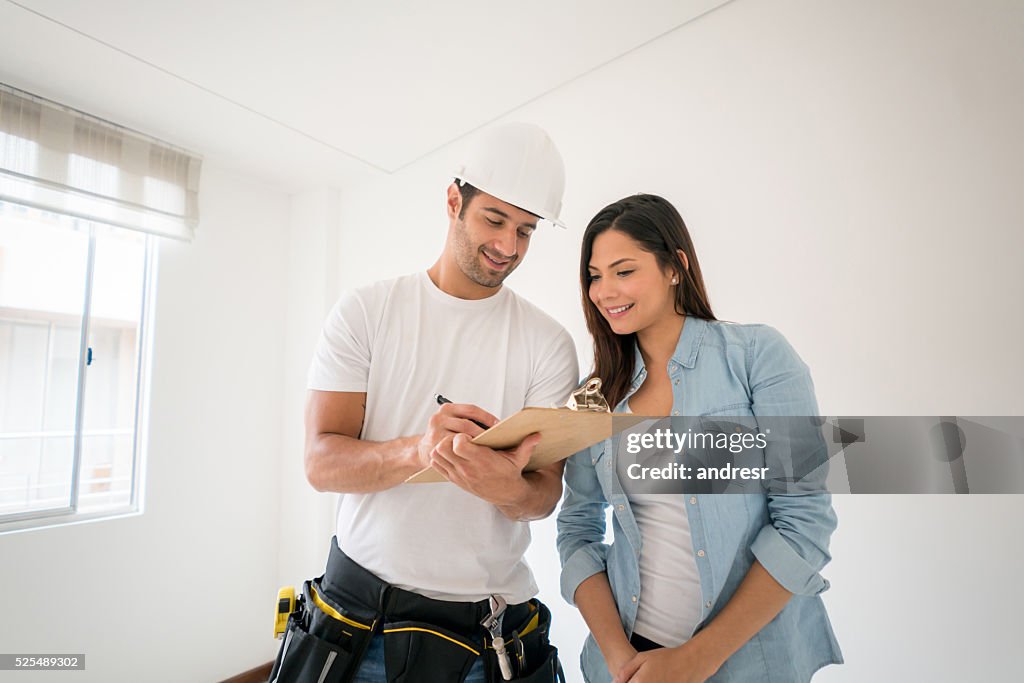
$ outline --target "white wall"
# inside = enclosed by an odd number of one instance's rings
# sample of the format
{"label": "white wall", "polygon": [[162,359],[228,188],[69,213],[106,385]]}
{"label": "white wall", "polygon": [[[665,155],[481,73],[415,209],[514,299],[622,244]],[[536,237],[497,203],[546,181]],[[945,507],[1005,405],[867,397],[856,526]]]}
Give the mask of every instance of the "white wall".
{"label": "white wall", "polygon": [[[716,313],[723,319],[774,324],[786,334],[812,368],[824,414],[1024,414],[1024,360],[1017,349],[1024,327],[1015,312],[1024,289],[1016,262],[1023,250],[1024,140],[1017,134],[1024,113],[1021,6],[1010,2],[779,2],[738,1],[517,111],[508,118],[539,122],[551,132],[568,162],[565,218],[571,231],[538,233],[524,264],[509,283],[565,323],[590,364],[576,281],[579,239],[587,221],[602,205],[636,191],[658,192],[676,203],[692,230]],[[1013,587],[1024,562],[1017,540],[1024,530],[1022,497],[841,496],[827,603],[849,664],[820,673],[821,681],[893,681],[922,677],[937,681],[1004,677],[1015,668],[1015,642],[1024,595]],[[388,179],[342,192],[338,285],[346,287],[428,266],[442,247],[445,226],[443,192],[462,145],[452,146]],[[555,636],[571,669],[584,631],[581,619],[559,599],[552,520],[536,524],[530,557],[556,619]]]}
{"label": "white wall", "polygon": [[283,443],[279,468],[281,492],[278,584],[299,587],[303,580],[322,573],[326,562],[330,539],[334,532],[336,495],[316,492],[306,481],[303,464],[304,429],[303,420],[307,372],[323,321],[337,294],[336,278],[339,201],[339,191],[320,188],[292,196],[289,228],[287,310],[285,330],[285,367],[283,405]]}
{"label": "white wall", "polygon": [[289,218],[288,196],[206,166],[203,170],[201,193],[202,230],[192,244],[163,242],[160,250],[145,513],[132,517],[0,536],[0,583],[6,594],[0,620],[0,652],[86,652],[85,673],[51,672],[19,675],[41,681],[160,681],[216,681],[272,659],[276,643],[270,637],[272,607],[277,589],[279,487],[277,476],[282,435],[286,261],[285,243]]}

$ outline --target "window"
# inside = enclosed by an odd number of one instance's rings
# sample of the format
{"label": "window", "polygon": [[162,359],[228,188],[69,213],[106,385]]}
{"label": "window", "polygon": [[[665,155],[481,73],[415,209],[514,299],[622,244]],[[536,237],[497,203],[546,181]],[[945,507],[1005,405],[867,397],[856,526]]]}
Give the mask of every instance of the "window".
{"label": "window", "polygon": [[156,238],[144,234],[0,201],[0,531],[135,511],[139,508],[141,448],[145,444],[140,397],[145,395],[148,340]]}
{"label": "window", "polygon": [[0,532],[117,515],[141,510],[149,356],[147,349],[152,321],[157,243],[161,239],[191,240],[198,223],[198,188],[201,159],[167,143],[0,83]]}

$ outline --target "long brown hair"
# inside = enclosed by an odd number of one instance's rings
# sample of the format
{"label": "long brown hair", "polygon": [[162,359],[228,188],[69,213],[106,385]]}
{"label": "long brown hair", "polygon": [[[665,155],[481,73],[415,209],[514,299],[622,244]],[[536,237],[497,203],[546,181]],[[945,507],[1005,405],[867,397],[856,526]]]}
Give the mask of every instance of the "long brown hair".
{"label": "long brown hair", "polygon": [[[601,377],[603,384],[602,391],[613,409],[625,397],[635,370],[636,333],[617,335],[589,297],[591,279],[588,268],[592,255],[593,243],[597,236],[608,230],[617,230],[631,237],[643,250],[653,254],[662,270],[673,270],[680,274],[681,281],[675,292],[675,309],[678,314],[715,321],[691,238],[682,217],[671,203],[658,195],[638,194],[624,198],[605,207],[589,222],[583,237],[580,270],[582,301],[588,329],[594,340],[594,370],[590,377]],[[676,250],[682,250],[688,261],[687,269]]]}

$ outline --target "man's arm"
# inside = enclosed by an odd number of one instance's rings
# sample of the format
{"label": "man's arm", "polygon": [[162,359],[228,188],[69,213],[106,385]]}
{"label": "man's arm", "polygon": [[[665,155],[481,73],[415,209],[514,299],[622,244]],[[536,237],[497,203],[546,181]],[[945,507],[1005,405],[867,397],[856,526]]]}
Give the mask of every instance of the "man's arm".
{"label": "man's arm", "polygon": [[316,490],[345,493],[368,493],[392,488],[430,465],[430,454],[439,441],[456,433],[466,432],[471,438],[484,431],[470,420],[475,419],[487,424],[495,424],[498,419],[479,408],[462,404],[446,404],[432,417],[424,434],[376,442],[359,439],[365,414],[366,394],[361,392],[335,392],[309,391],[305,413],[305,468],[307,480]]}
{"label": "man's arm", "polygon": [[527,521],[538,520],[548,517],[554,510],[562,494],[562,479],[564,467],[564,460],[531,472],[523,472],[521,478],[525,485],[521,497],[509,503],[496,505],[503,513],[512,520]]}

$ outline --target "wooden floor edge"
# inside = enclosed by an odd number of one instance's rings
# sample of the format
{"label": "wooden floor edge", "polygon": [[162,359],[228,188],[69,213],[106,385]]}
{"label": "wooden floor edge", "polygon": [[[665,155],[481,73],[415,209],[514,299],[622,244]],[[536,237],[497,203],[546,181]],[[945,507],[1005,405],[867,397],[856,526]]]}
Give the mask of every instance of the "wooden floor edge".
{"label": "wooden floor edge", "polygon": [[265,683],[268,681],[273,664],[273,662],[268,662],[264,664],[222,681],[219,683]]}

